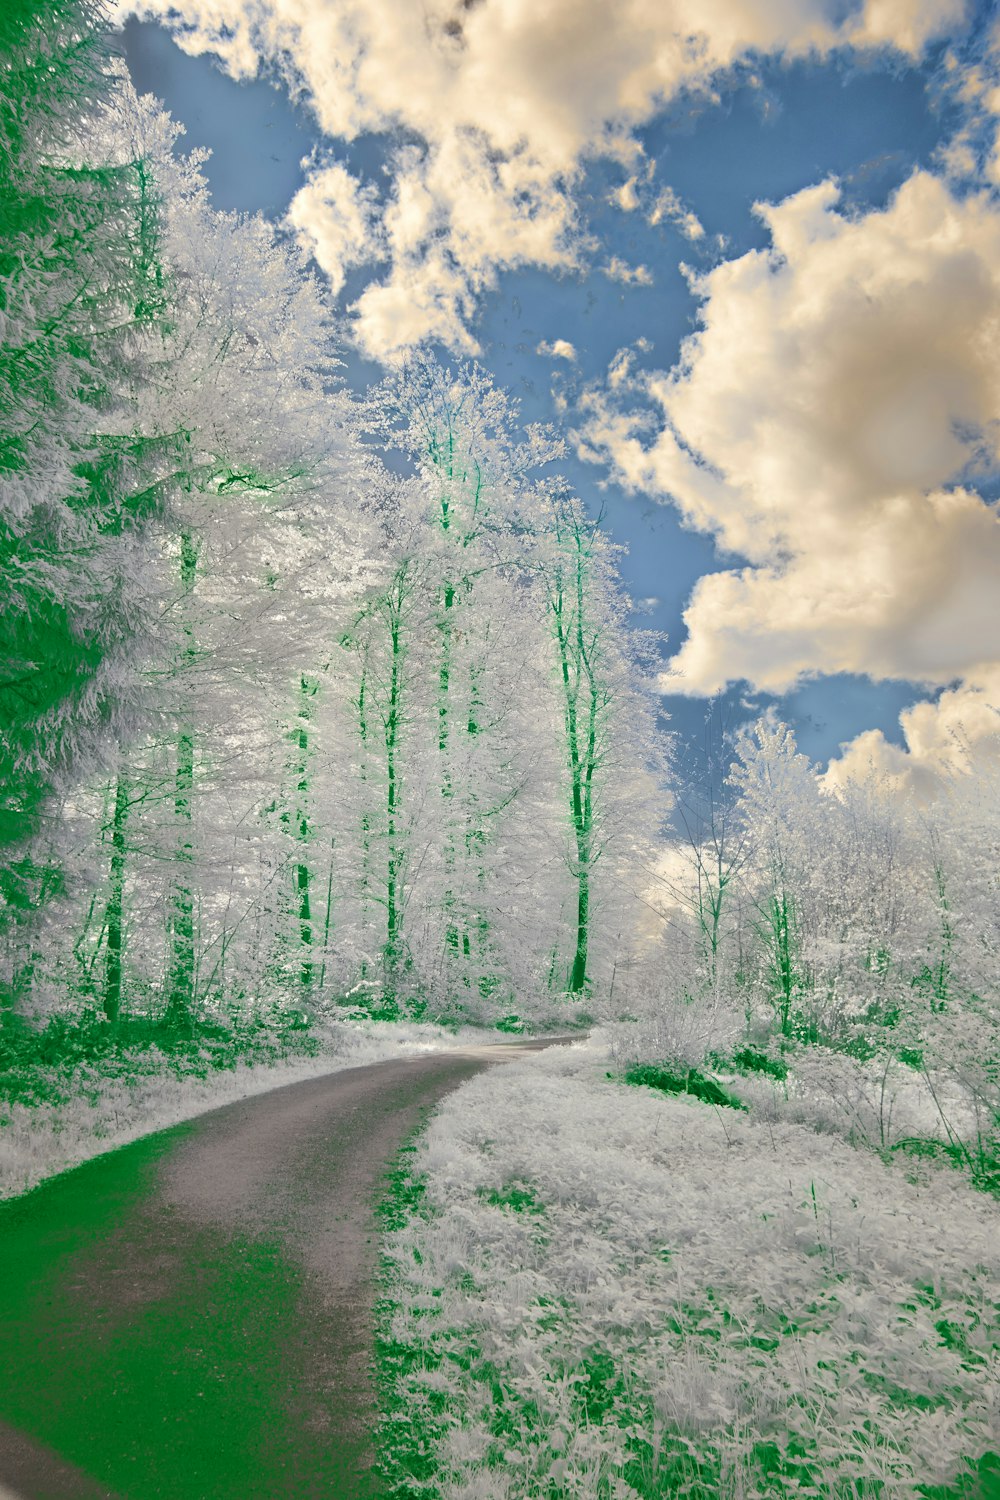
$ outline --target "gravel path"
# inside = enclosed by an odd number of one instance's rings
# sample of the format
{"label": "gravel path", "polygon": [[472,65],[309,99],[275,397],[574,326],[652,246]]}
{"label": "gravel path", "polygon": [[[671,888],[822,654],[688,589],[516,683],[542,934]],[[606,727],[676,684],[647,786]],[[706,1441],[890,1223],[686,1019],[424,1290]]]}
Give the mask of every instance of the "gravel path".
{"label": "gravel path", "polygon": [[[32,1407],[30,1391],[16,1392],[17,1360],[10,1343],[0,1347],[0,1419],[0,1480],[18,1500],[306,1500],[369,1500],[377,1494],[370,1437],[374,1406],[371,1372],[373,1278],[378,1241],[373,1213],[386,1167],[408,1135],[443,1096],[484,1067],[552,1043],[514,1043],[376,1064],[297,1083],[220,1108],[167,1135],[153,1157],[142,1141],[48,1184],[38,1266],[52,1265],[11,1337],[23,1351],[33,1341],[33,1363],[22,1377],[49,1392]],[[60,1200],[63,1183],[84,1200],[96,1229],[75,1238]]]}

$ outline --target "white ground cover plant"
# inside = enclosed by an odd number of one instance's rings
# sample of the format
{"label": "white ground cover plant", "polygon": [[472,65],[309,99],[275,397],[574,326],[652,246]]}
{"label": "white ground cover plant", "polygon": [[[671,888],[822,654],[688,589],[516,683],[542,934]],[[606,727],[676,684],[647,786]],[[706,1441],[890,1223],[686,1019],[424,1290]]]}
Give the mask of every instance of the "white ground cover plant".
{"label": "white ground cover plant", "polygon": [[82,1067],[74,1077],[74,1095],[64,1103],[0,1102],[0,1198],[24,1192],[45,1178],[140,1137],[171,1126],[217,1107],[304,1079],[404,1056],[505,1040],[469,1027],[453,1032],[431,1024],[368,1021],[346,1022],[327,1021],[316,1033],[321,1046],[316,1054],[248,1064],[240,1062],[222,1071],[178,1072],[168,1058],[146,1052],[141,1061],[143,1070],[128,1078],[108,1078],[95,1068]]}
{"label": "white ground cover plant", "polygon": [[[411,1156],[410,1181],[395,1189],[404,1211],[386,1240],[381,1366],[387,1386],[381,1448],[394,1495],[449,1500],[635,1500],[670,1495],[752,1500],[755,1496],[898,1497],[993,1494],[971,1472],[987,1473],[1000,1442],[1000,1241],[997,1204],[953,1174],[905,1161],[887,1164],[875,1154],[785,1120],[772,1121],[624,1084],[606,1075],[606,1052],[581,1044],[480,1075],[447,1098]],[[949,1488],[964,1474],[972,1488]]]}
{"label": "white ground cover plant", "polygon": [[788,1077],[783,1082],[758,1074],[736,1074],[721,1068],[712,1072],[760,1117],[800,1122],[815,1130],[846,1135],[851,1141],[887,1150],[907,1139],[971,1139],[977,1130],[974,1103],[953,1077],[946,1074],[926,1076],[887,1052],[876,1058],[860,1060],[826,1047],[801,1047],[787,1057]]}

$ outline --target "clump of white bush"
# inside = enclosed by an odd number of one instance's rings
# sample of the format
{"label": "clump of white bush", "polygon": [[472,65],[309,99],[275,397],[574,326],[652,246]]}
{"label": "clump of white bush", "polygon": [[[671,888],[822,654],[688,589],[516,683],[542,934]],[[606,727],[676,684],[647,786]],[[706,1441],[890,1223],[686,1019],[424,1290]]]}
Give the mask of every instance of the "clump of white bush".
{"label": "clump of white bush", "polygon": [[933,778],[919,797],[875,770],[823,775],[798,750],[789,728],[766,716],[737,737],[725,782],[683,809],[683,834],[662,849],[647,897],[654,913],[646,943],[603,1010],[616,1063],[712,1072],[763,1117],[803,1123],[885,1152],[900,1147],[935,1155],[964,1171],[976,1186],[1000,1196],[1000,876],[1000,801],[995,754]]}
{"label": "clump of white bush", "polygon": [[423,1207],[387,1237],[387,1273],[395,1309],[382,1332],[397,1382],[382,1440],[398,1493],[454,1500],[636,1500],[669,1495],[738,1500],[791,1495],[911,1500],[923,1485],[947,1484],[998,1444],[1000,1245],[997,1206],[954,1174],[916,1171],[787,1121],[770,1121],[607,1079],[598,1050],[578,1047],[480,1075],[446,1100],[411,1159],[426,1183]]}

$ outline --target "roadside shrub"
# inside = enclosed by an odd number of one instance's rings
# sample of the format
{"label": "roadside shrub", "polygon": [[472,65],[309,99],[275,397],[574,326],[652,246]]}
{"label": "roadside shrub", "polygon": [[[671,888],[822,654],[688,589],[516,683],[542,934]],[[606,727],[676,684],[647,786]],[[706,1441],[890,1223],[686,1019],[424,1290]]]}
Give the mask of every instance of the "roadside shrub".
{"label": "roadside shrub", "polygon": [[624,1077],[626,1084],[649,1087],[668,1094],[685,1094],[710,1104],[745,1111],[746,1106],[712,1079],[694,1069],[678,1071],[665,1064],[652,1063],[637,1065],[626,1070]]}
{"label": "roadside shrub", "polygon": [[[770,1055],[755,1047],[749,1045],[738,1049],[727,1062],[734,1070],[744,1073],[758,1073],[764,1075],[783,1083],[788,1077],[788,1065],[781,1059]],[[713,1060],[720,1066],[726,1066],[726,1059],[718,1058]]]}

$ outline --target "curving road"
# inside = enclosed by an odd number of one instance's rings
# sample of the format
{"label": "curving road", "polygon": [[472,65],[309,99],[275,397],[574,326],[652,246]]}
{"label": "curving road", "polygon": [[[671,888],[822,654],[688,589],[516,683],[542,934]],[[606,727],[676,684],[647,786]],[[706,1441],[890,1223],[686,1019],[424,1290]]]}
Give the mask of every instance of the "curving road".
{"label": "curving road", "polygon": [[0,1494],[29,1500],[369,1500],[377,1494],[370,1437],[374,1406],[371,1372],[373,1277],[378,1239],[373,1214],[386,1168],[406,1137],[445,1094],[483,1068],[552,1042],[494,1045],[341,1071],[240,1101],[94,1160],[0,1206]]}

